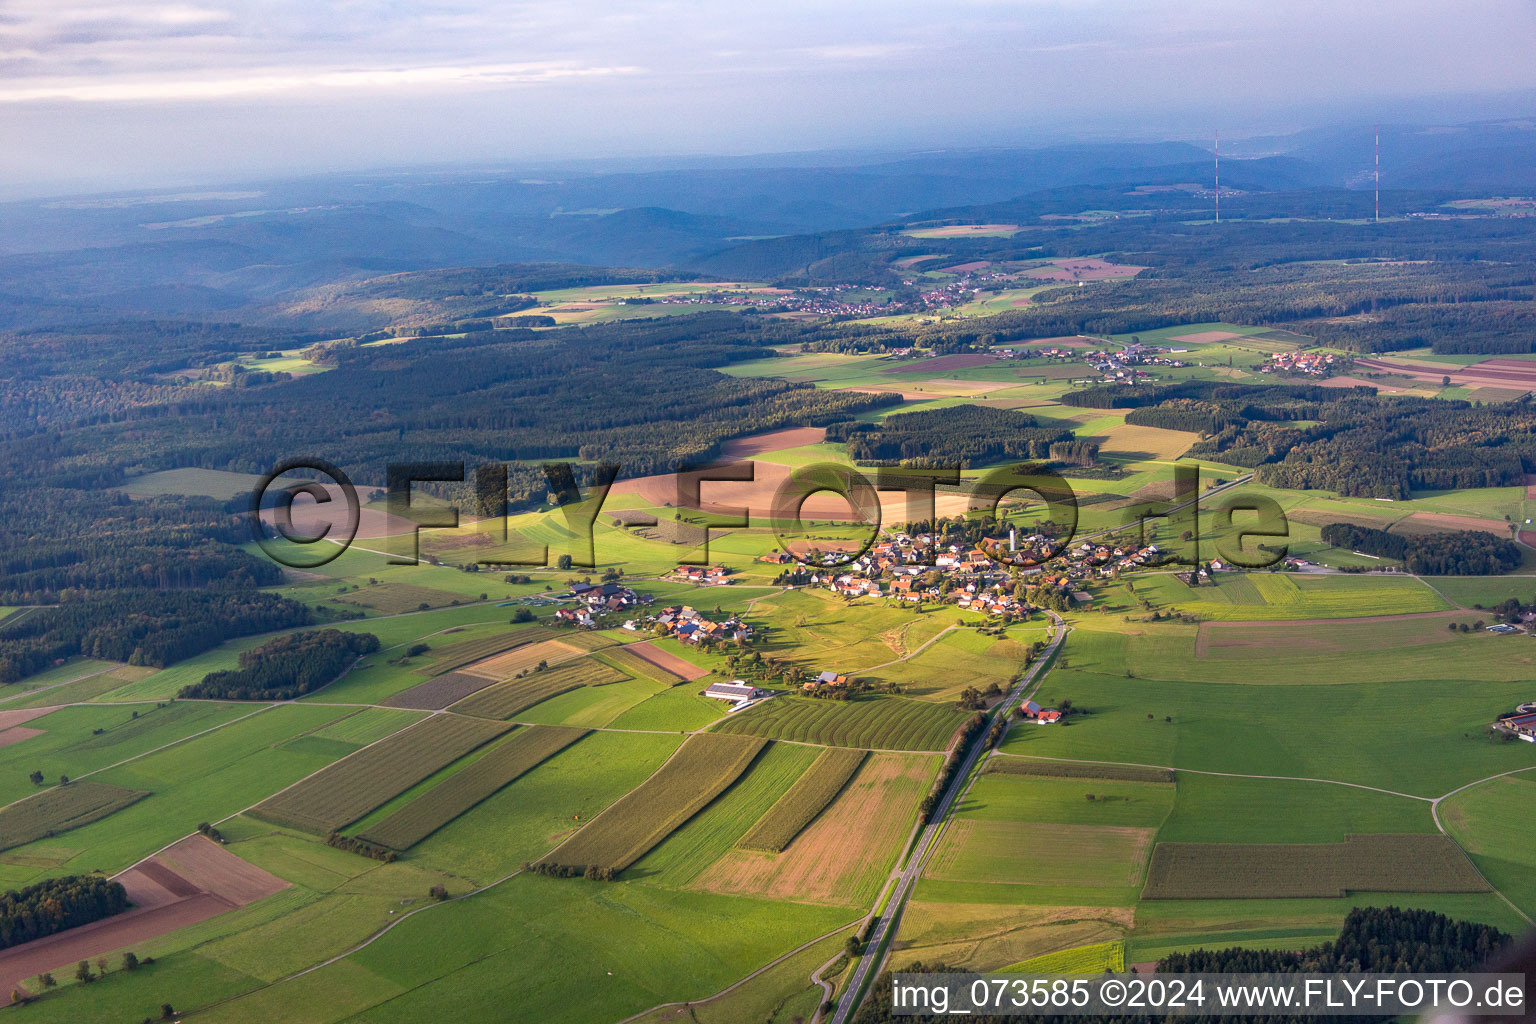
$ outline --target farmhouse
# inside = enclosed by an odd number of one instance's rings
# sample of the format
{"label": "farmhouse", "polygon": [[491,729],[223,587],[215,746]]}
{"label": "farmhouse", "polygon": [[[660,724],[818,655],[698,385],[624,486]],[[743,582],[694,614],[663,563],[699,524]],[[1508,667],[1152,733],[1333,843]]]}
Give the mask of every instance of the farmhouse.
{"label": "farmhouse", "polygon": [[[1498,725],[1511,732],[1519,738],[1528,742],[1536,743],[1536,710],[1531,711],[1517,712],[1511,715],[1500,717]],[[1529,706],[1522,705],[1522,709]]]}
{"label": "farmhouse", "polygon": [[704,696],[728,701],[738,704],[768,696],[769,692],[740,680],[734,680],[728,683],[723,682],[711,684],[704,692]]}

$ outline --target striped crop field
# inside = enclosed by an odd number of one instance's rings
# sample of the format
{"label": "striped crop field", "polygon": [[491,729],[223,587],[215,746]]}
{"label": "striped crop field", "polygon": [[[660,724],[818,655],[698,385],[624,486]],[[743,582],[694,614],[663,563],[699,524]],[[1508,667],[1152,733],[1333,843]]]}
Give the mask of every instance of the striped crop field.
{"label": "striped crop field", "polygon": [[766,739],[705,734],[692,735],[653,776],[608,808],[545,859],[545,866],[578,871],[593,867],[622,871],[664,840],[734,783],[767,745]]}
{"label": "striped crop field", "polygon": [[752,827],[737,845],[746,848],[777,853],[781,851],[832,802],[865,759],[867,751],[842,748],[830,748],[823,751],[817,759]]}
{"label": "striped crop field", "polygon": [[1485,892],[1490,888],[1463,851],[1447,836],[1419,834],[1350,834],[1344,843],[1285,844],[1159,843],[1155,848],[1143,893],[1143,899],[1221,899],[1341,897],[1349,892],[1450,893]]}
{"label": "striped crop field", "polygon": [[535,625],[509,632],[450,644],[434,649],[432,663],[415,671],[421,674],[432,676],[442,675],[488,657],[529,644],[558,637],[562,633],[550,627]]}
{"label": "striped crop field", "polygon": [[356,752],[263,801],[250,813],[274,823],[321,833],[333,832],[358,819],[455,760],[512,728],[504,723],[450,715],[437,715]]}
{"label": "striped crop field", "polygon": [[398,850],[406,850],[585,735],[587,730],[554,726],[532,726],[519,729],[484,755],[360,834],[360,838]]}
{"label": "striped crop field", "polygon": [[946,749],[968,715],[946,704],[893,697],[869,697],[846,701],[837,701],[781,696],[731,716],[714,728],[716,732],[761,736],[765,738],[869,749],[937,751]]}
{"label": "striped crop field", "polygon": [[78,781],[50,789],[0,809],[0,850],[8,849],[70,830],[98,820],[150,794],[146,792],[90,781]]}
{"label": "striped crop field", "polygon": [[630,678],[621,671],[592,658],[584,658],[501,682],[472,694],[450,707],[453,712],[488,719],[506,719],[553,696],[584,686],[598,686],[622,681]]}

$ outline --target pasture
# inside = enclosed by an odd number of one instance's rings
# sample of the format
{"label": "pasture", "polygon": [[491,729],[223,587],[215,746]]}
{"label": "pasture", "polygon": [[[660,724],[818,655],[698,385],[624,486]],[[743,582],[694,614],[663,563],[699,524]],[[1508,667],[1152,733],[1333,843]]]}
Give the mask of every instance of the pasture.
{"label": "pasture", "polygon": [[1184,611],[1204,620],[1327,619],[1416,613],[1447,610],[1449,604],[1431,587],[1413,577],[1330,575],[1302,575],[1287,573],[1217,573],[1212,585],[1190,588],[1167,573],[1134,577],[1134,591],[1160,609]]}
{"label": "pasture", "polygon": [[1531,772],[1492,780],[1463,791],[1440,805],[1439,817],[1451,835],[1467,850],[1473,861],[1494,886],[1527,913],[1536,912],[1536,832],[1530,815],[1518,809],[1528,808],[1536,790],[1536,780]]}
{"label": "pasture", "polygon": [[789,696],[772,699],[733,715],[714,727],[714,732],[758,736],[770,739],[869,749],[921,751],[938,751],[947,749],[967,715],[950,706],[896,697],[863,697],[838,701]]}
{"label": "pasture", "polygon": [[511,728],[508,724],[452,715],[438,715],[386,738],[338,762],[262,802],[250,813],[276,823],[323,834],[339,830],[428,776]]}
{"label": "pasture", "polygon": [[756,822],[741,839],[739,845],[744,848],[776,853],[781,851],[832,802],[866,758],[865,751],[836,748],[825,749],[784,794]]}
{"label": "pasture", "polygon": [[1124,826],[1061,824],[962,818],[952,824],[925,870],[925,876],[936,880],[985,885],[999,883],[1092,889],[1111,889],[1138,885],[1155,830]]}
{"label": "pasture", "polygon": [[697,734],[689,737],[675,755],[641,786],[618,801],[545,858],[547,863],[584,869],[590,866],[611,868],[618,873],[633,864],[733,784],[765,747],[766,741],[750,737]]}
{"label": "pasture", "polygon": [[1157,843],[1147,877],[1143,899],[1226,899],[1340,897],[1355,891],[1455,893],[1483,892],[1490,888],[1461,849],[1450,839],[1441,835],[1373,834],[1349,836],[1344,843],[1311,844],[1213,843]]}
{"label": "pasture", "polygon": [[543,726],[534,726],[518,730],[468,765],[379,822],[359,833],[361,838],[398,850],[406,850],[584,736],[585,730]]}

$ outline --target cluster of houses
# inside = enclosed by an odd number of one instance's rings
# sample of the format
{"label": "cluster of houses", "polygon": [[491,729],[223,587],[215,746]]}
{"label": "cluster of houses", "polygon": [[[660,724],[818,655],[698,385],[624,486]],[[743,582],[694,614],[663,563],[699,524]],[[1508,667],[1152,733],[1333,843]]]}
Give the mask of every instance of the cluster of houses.
{"label": "cluster of houses", "polygon": [[1152,374],[1141,367],[1152,365],[1181,368],[1190,364],[1176,356],[1187,352],[1182,348],[1169,348],[1132,343],[1120,351],[1101,350],[1087,353],[1082,358],[1101,375],[1101,383],[1134,383],[1150,379]]}
{"label": "cluster of houses", "polygon": [[702,566],[680,565],[667,575],[669,579],[701,585],[730,585],[734,582],[729,577],[729,570],[723,566]]}
{"label": "cluster of houses", "polygon": [[[750,640],[754,629],[734,614],[724,615],[718,619],[709,618],[695,608],[684,605],[668,607],[660,611],[651,622],[681,643],[697,644],[707,640]],[[625,629],[634,630],[639,628],[640,623],[629,621],[624,624]]]}
{"label": "cluster of houses", "polygon": [[571,585],[566,600],[573,603],[557,609],[554,616],[554,621],[589,627],[594,625],[596,618],[612,613],[629,611],[650,603],[654,599],[649,595],[639,594],[627,586],[610,582],[596,585],[578,582]]}
{"label": "cluster of houses", "polygon": [[1328,377],[1335,367],[1335,355],[1315,352],[1282,352],[1269,355],[1258,369],[1263,373],[1289,373],[1309,375],[1319,377]]}
{"label": "cluster of houses", "polygon": [[[988,539],[980,546],[949,543],[931,533],[899,534],[878,543],[849,564],[806,567],[799,584],[827,589],[848,598],[869,597],[894,599],[902,602],[951,601],[961,609],[996,615],[1024,616],[1034,608],[1014,595],[1017,582],[1010,564],[1036,554],[1043,560],[1052,550],[1050,538],[1037,534],[1020,537],[1012,528],[1007,538]],[[1104,559],[1099,559],[1094,545],[1088,543],[1086,552],[1076,549],[1047,563],[1045,570],[1029,570],[1031,586],[1054,587],[1081,601],[1089,597],[1079,589],[1093,565],[1106,561],[1112,551],[1139,565],[1156,555],[1156,545],[1141,549],[1103,548]],[[787,565],[797,561],[788,554],[778,552],[763,556],[762,561]],[[827,555],[823,562],[838,562],[839,555]]]}
{"label": "cluster of houses", "polygon": [[[1160,561],[1160,550],[1156,544],[1141,546],[1106,545],[1086,541],[1068,550],[1066,554],[1071,561],[1096,570],[1098,576],[1105,578],[1116,576],[1118,572],[1156,564]],[[1213,567],[1220,568],[1220,563],[1213,563]]]}

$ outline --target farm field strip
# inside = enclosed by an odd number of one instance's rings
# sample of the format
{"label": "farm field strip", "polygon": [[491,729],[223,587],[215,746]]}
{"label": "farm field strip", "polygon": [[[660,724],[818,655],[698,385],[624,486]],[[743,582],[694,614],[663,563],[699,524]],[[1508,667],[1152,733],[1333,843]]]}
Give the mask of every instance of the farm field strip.
{"label": "farm field strip", "polygon": [[525,645],[550,639],[559,636],[560,632],[550,627],[536,625],[523,628],[514,632],[501,633],[493,636],[461,641],[434,650],[435,657],[429,666],[415,670],[420,674],[436,676],[460,669],[472,663]]}
{"label": "farm field strip", "polygon": [[519,729],[485,755],[360,834],[361,838],[398,850],[406,850],[587,734],[587,730],[548,726],[531,726]]}
{"label": "farm field strip", "polygon": [[1460,846],[1447,836],[1419,834],[1350,835],[1344,843],[1289,844],[1160,843],[1155,847],[1143,895],[1143,899],[1239,899],[1317,897],[1341,897],[1352,891],[1459,893],[1492,891]]}
{"label": "farm field strip", "polygon": [[595,866],[621,871],[635,862],[725,791],[761,753],[768,741],[754,737],[724,736],[705,733],[690,736],[671,759],[639,787],[616,802],[545,859],[551,864],[582,869]]}
{"label": "farm field strip", "polygon": [[507,719],[547,699],[581,687],[606,685],[623,681],[630,678],[619,670],[592,659],[585,658],[489,686],[451,705],[450,710],[455,713],[490,719]]}
{"label": "farm field strip", "polygon": [[776,803],[749,830],[737,844],[743,848],[777,853],[783,851],[838,795],[866,758],[866,751],[840,748],[829,748],[818,755],[817,759]]}
{"label": "farm field strip", "polygon": [[0,852],[99,820],[149,795],[147,791],[130,789],[87,780],[58,786],[0,809]]}
{"label": "farm field strip", "polygon": [[999,752],[989,759],[984,769],[986,773],[1076,779],[1093,779],[1160,784],[1172,784],[1175,780],[1175,772],[1170,769],[1088,762],[1052,761],[1037,760],[1020,755]]}
{"label": "farm field strip", "polygon": [[967,715],[947,705],[894,697],[885,697],[847,701],[814,700],[810,698],[780,697],[734,715],[713,728],[715,732],[761,736],[766,738],[853,748],[914,751],[939,751],[947,748]]}
{"label": "farm field strip", "polygon": [[451,715],[438,715],[384,738],[319,771],[259,803],[250,813],[276,823],[323,834],[339,830],[467,753],[512,728],[508,724]]}

